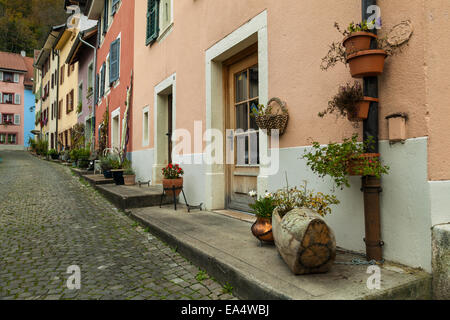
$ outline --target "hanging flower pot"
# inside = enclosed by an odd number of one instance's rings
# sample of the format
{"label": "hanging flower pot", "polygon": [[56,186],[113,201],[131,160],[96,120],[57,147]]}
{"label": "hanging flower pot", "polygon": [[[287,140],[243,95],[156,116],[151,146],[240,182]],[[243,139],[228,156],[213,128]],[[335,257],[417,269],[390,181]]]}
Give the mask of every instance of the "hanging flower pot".
{"label": "hanging flower pot", "polygon": [[369,117],[368,116],[370,105],[371,102],[379,102],[379,98],[365,97],[364,96],[363,100],[358,101],[355,106],[355,112],[352,114],[348,113],[348,120],[356,122],[365,120]]}
{"label": "hanging flower pot", "polygon": [[[267,130],[267,134],[270,136],[273,130],[278,130],[280,136],[284,133],[287,126],[288,121],[289,117],[287,109],[286,104],[278,98],[273,98],[267,103],[267,107],[260,105],[257,110],[252,110],[253,114],[256,123],[260,129]],[[276,111],[274,111],[274,105],[275,103],[278,107]]]}
{"label": "hanging flower pot", "polygon": [[353,78],[359,78],[377,76],[383,73],[384,69],[385,58],[387,57],[387,53],[383,50],[376,49],[372,50],[365,50],[352,54],[348,56],[347,61],[350,67],[350,72]]}
{"label": "hanging flower pot", "polygon": [[346,49],[346,54],[348,55],[361,51],[370,49],[372,40],[377,38],[378,37],[374,34],[369,32],[361,31],[359,32],[354,32],[344,38],[343,43],[343,45]]}
{"label": "hanging flower pot", "polygon": [[348,165],[347,169],[350,176],[363,176],[366,168],[371,169],[376,169],[376,167],[380,165],[380,153],[364,153],[366,154],[361,154],[350,159]]}

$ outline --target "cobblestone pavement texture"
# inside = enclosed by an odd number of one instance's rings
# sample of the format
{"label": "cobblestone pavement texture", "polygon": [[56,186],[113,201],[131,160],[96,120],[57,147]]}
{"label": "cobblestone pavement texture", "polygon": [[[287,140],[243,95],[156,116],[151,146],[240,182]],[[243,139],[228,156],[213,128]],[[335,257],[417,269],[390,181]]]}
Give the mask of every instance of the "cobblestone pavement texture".
{"label": "cobblestone pavement texture", "polygon": [[[117,209],[92,188],[71,173],[70,169],[59,164],[41,160],[26,152],[10,151],[0,151],[0,236],[0,299],[106,299],[110,300],[141,299],[155,300],[196,299],[236,299],[224,290],[222,286],[206,275],[176,252]],[[81,272],[81,288],[77,290],[67,289],[67,282],[72,274],[67,273],[68,266],[79,265]]]}

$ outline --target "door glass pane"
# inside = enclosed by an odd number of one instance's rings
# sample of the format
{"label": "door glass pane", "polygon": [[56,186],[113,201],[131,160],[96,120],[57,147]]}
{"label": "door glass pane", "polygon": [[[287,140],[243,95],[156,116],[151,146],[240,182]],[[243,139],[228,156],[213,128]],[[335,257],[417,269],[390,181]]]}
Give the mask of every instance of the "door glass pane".
{"label": "door glass pane", "polygon": [[236,136],[236,145],[237,165],[244,165],[248,164],[248,136],[246,135],[240,135]]}
{"label": "door glass pane", "polygon": [[248,99],[247,76],[247,71],[244,71],[244,72],[236,74],[235,76],[236,90],[236,101],[234,102],[239,102],[244,101]]}
{"label": "door glass pane", "polygon": [[249,130],[248,129],[248,112],[247,103],[245,103],[236,106],[236,129],[241,129],[245,131]]}
{"label": "door glass pane", "polygon": [[259,92],[258,85],[258,67],[254,67],[249,69],[250,87],[250,98],[253,98],[258,97]]}
{"label": "door glass pane", "polygon": [[249,165],[255,165],[259,164],[259,136],[258,132],[254,131],[254,132],[249,133],[249,137],[250,141],[249,145],[250,161]]}
{"label": "door glass pane", "polygon": [[[252,111],[254,110],[258,110],[258,100],[255,100],[250,102],[250,115],[254,114],[253,113]],[[258,130],[259,129],[256,123],[255,117],[253,116],[251,116],[250,119],[250,129]]]}

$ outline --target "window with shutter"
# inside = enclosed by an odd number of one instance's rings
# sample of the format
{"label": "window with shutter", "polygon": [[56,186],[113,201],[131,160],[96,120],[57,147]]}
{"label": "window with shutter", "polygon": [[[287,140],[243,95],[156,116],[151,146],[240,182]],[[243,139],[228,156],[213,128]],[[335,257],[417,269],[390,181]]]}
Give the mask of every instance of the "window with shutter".
{"label": "window with shutter", "polygon": [[119,4],[120,0],[112,0],[112,4],[111,13],[113,16],[117,11]]}
{"label": "window with shutter", "polygon": [[158,38],[159,32],[159,0],[148,0],[147,19],[146,45],[147,45],[154,41]]}
{"label": "window with shutter", "polygon": [[14,117],[14,124],[16,125],[20,125],[20,114],[15,114]]}
{"label": "window with shutter", "polygon": [[101,74],[100,91],[100,97],[104,97],[105,91],[105,77],[106,65],[104,62],[101,69]]}
{"label": "window with shutter", "polygon": [[99,75],[97,74],[96,73],[95,82],[94,99],[95,103],[99,104],[98,103],[98,98],[99,94],[98,96],[99,84]]}
{"label": "window with shutter", "polygon": [[3,81],[3,72],[0,71],[0,81]]}
{"label": "window with shutter", "polygon": [[110,84],[119,79],[120,65],[120,38],[111,43],[110,54],[110,74],[109,78]]}
{"label": "window with shutter", "polygon": [[19,83],[19,74],[15,73],[14,74],[14,81],[15,83]]}
{"label": "window with shutter", "polygon": [[20,94],[15,94],[15,104],[19,105],[20,103],[21,105],[21,98]]}
{"label": "window with shutter", "polygon": [[104,8],[103,25],[103,34],[106,34],[107,32],[108,27],[108,23],[109,13],[108,15],[109,7],[108,0],[104,0]]}

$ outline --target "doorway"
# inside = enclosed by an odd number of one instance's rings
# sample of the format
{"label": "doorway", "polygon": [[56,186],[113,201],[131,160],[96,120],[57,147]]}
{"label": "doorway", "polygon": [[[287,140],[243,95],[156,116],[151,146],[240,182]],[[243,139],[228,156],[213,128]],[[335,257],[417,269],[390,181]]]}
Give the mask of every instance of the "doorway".
{"label": "doorway", "polygon": [[252,111],[257,110],[259,103],[259,82],[258,57],[256,52],[250,53],[248,51],[246,56],[240,60],[229,65],[228,70],[226,92],[226,114],[227,144],[228,152],[233,155],[234,160],[232,164],[226,164],[227,186],[227,208],[246,212],[250,211],[249,204],[255,202],[249,195],[249,191],[257,191],[257,181],[260,169],[259,148],[259,130],[255,120],[252,115]]}

